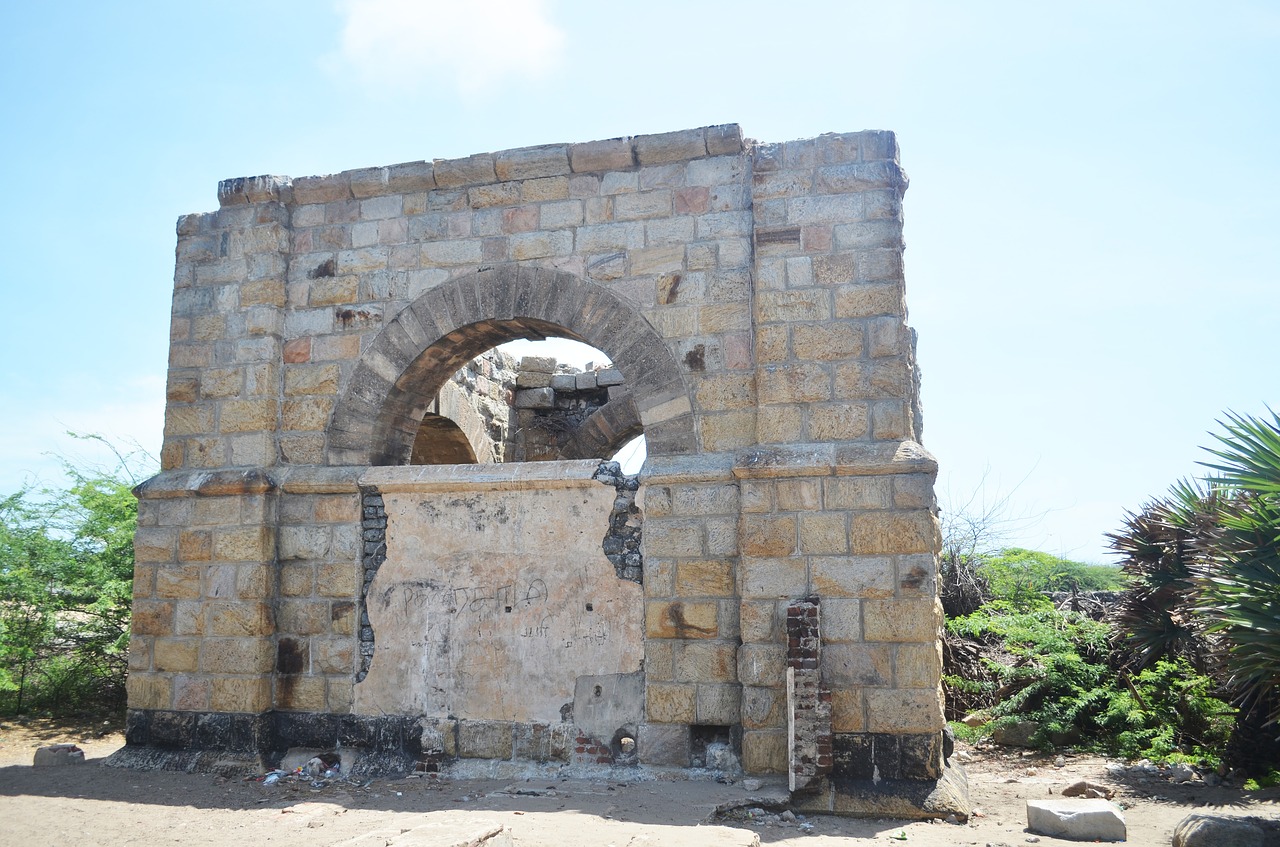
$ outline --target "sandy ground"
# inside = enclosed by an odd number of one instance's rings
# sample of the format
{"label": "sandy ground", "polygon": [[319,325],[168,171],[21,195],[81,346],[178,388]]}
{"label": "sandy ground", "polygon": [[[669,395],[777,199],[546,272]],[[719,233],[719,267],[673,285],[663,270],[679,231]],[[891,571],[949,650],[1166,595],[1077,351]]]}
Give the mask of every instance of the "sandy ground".
{"label": "sandy ground", "polygon": [[[376,780],[367,784],[336,782],[315,789],[308,782],[284,781],[272,786],[203,774],[126,771],[102,767],[101,760],[123,742],[115,727],[70,728],[38,723],[0,725],[0,845],[213,845],[217,847],[349,845],[353,847],[439,847],[466,843],[523,847],[639,847],[643,845],[833,845],[861,841],[934,847],[1074,843],[1026,832],[1025,800],[1052,796],[1081,778],[1110,785],[1125,810],[1130,845],[1168,845],[1176,823],[1193,811],[1280,819],[1280,789],[1257,792],[1131,776],[1119,781],[1107,773],[1104,760],[1090,756],[1067,756],[1064,767],[1055,767],[1054,757],[1003,751],[964,751],[976,816],[967,824],[849,819],[810,815],[789,823],[770,815],[756,822],[716,820],[715,808],[750,796],[740,784],[726,785],[712,781],[538,780],[513,783],[509,781]],[[79,744],[88,756],[83,766],[36,769],[30,766],[36,746],[67,741]]]}

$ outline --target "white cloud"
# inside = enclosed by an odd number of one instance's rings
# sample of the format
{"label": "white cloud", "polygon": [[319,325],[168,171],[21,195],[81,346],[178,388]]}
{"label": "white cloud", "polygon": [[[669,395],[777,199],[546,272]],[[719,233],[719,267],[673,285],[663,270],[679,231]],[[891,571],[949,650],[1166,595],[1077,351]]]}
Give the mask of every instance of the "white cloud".
{"label": "white cloud", "polygon": [[549,21],[542,0],[339,0],[339,12],[345,20],[341,37],[341,60],[367,84],[394,91],[430,86],[445,78],[467,97],[489,91],[508,78],[542,77],[560,61],[566,35]]}

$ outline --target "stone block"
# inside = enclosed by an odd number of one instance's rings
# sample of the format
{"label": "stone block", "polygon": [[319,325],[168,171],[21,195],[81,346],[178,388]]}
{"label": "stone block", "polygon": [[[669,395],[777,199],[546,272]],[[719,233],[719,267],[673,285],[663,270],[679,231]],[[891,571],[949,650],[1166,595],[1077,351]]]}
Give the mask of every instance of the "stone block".
{"label": "stone block", "polygon": [[174,692],[173,709],[181,711],[207,711],[211,708],[212,680],[204,677],[190,676],[177,676],[174,682]]}
{"label": "stone block", "polygon": [[769,687],[782,686],[785,678],[786,662],[786,650],[783,645],[774,643],[745,643],[738,650],[738,679],[742,684]]}
{"label": "stone block", "polygon": [[886,645],[855,643],[833,643],[823,645],[820,661],[823,684],[835,689],[874,686],[890,686],[893,681],[893,649]]}
{"label": "stone block", "polygon": [[886,509],[893,505],[891,479],[882,477],[860,477],[836,477],[823,480],[824,504],[830,509],[865,510]]}
{"label": "stone block", "polygon": [[174,633],[174,602],[166,600],[162,601],[134,599],[131,621],[131,632],[135,635],[158,636],[170,635]]}
{"label": "stone block", "polygon": [[863,693],[866,700],[868,728],[870,732],[897,734],[940,732],[945,724],[941,694],[939,689],[867,689]]}
{"label": "stone block", "polygon": [[786,699],[782,689],[774,687],[744,686],[741,691],[741,722],[744,729],[749,730],[782,728],[786,723],[785,711]]}
{"label": "stone block", "polygon": [[249,400],[229,400],[222,403],[219,412],[218,432],[232,432],[275,431],[279,406],[276,400],[267,398]]}
{"label": "stone block", "polygon": [[222,677],[211,680],[210,709],[221,712],[259,713],[269,710],[272,705],[270,679],[259,677]]}
{"label": "stone block", "polygon": [[735,593],[735,582],[732,562],[727,560],[694,560],[679,563],[677,567],[676,588],[679,595],[686,598],[701,597],[729,597]]}
{"label": "stone block", "polygon": [[135,531],[134,546],[135,562],[148,563],[167,563],[173,561],[177,533],[172,528],[150,527],[140,527]]}
{"label": "stone block", "polygon": [[935,518],[927,510],[911,510],[913,511],[855,514],[852,521],[851,534],[852,551],[857,554],[914,553],[931,553],[940,547],[940,537]]}
{"label": "stone block", "polygon": [[787,770],[788,752],[787,737],[785,731],[775,730],[748,730],[743,733],[742,748],[742,763],[744,771],[750,774],[783,773]]}
{"label": "stone block", "polygon": [[134,672],[127,675],[126,684],[128,702],[130,709],[170,709],[172,701],[172,678],[158,674]]}
{"label": "stone block", "polygon": [[815,556],[810,563],[811,584],[815,592],[824,597],[863,598],[887,598],[895,595],[895,573],[891,559],[887,557],[853,556]]}
{"label": "stone block", "polygon": [[846,515],[841,512],[825,512],[799,514],[799,551],[805,554],[842,554],[848,552],[848,532]]}
{"label": "stone block", "polygon": [[542,387],[515,391],[513,406],[522,409],[550,409],[554,407],[555,398],[553,389],[549,387]]}
{"label": "stone block", "polygon": [[675,521],[663,519],[651,519],[646,521],[643,547],[645,556],[674,557],[700,557],[704,555],[704,527],[701,521]]}
{"label": "stone block", "polygon": [[199,643],[198,639],[156,638],[153,647],[153,662],[155,671],[172,673],[196,671],[198,667],[198,659]]}
{"label": "stone block", "polygon": [[707,725],[734,726],[741,722],[741,687],[735,684],[704,684],[697,684],[696,705],[696,720],[698,724]]}
{"label": "stone block", "polygon": [[204,567],[197,565],[169,565],[157,568],[155,574],[154,596],[163,599],[194,599],[201,596],[201,577]]}
{"label": "stone block", "polygon": [[239,637],[268,636],[274,632],[274,618],[270,605],[265,603],[243,602],[224,602],[209,605],[206,615],[207,634],[216,636]]}
{"label": "stone block", "polygon": [[219,528],[214,530],[213,541],[213,555],[215,560],[225,562],[267,562],[274,559],[275,551],[275,532],[267,527],[246,527],[242,528]]}
{"label": "stone block", "polygon": [[744,642],[771,642],[778,636],[778,617],[776,601],[771,600],[742,600],[739,607],[740,635]]}
{"label": "stone block", "polygon": [[576,173],[630,169],[635,165],[635,161],[630,138],[616,138],[570,145],[569,155],[572,171]]}
{"label": "stone block", "polygon": [[684,767],[689,767],[691,755],[689,726],[684,724],[642,723],[637,732],[637,752],[642,763],[650,765]]}
{"label": "stone block", "polygon": [[331,618],[331,610],[328,602],[322,601],[296,600],[290,599],[281,601],[278,605],[277,619],[279,632],[302,635],[324,633],[328,631]]}
{"label": "stone block", "polygon": [[646,605],[646,636],[652,638],[670,638],[693,639],[716,638],[720,632],[717,624],[718,604],[711,602],[651,602]]}
{"label": "stone block", "polygon": [[832,731],[838,733],[864,733],[866,728],[865,717],[861,690],[857,688],[838,688],[831,691]]}
{"label": "stone block", "polygon": [[637,159],[642,166],[655,165],[703,157],[707,155],[706,139],[704,129],[694,129],[667,133],[638,136],[634,139]]}
{"label": "stone block", "polygon": [[863,605],[863,630],[866,641],[901,643],[913,642],[922,643],[933,643],[937,641],[942,623],[941,606],[935,598],[864,600]]}
{"label": "stone block", "polygon": [[1043,800],[1026,800],[1028,830],[1036,834],[1077,841],[1125,841],[1127,836],[1125,820],[1120,808],[1107,800],[1054,798]]}
{"label": "stone block", "polygon": [[269,639],[259,638],[215,638],[207,637],[202,639],[200,647],[200,669],[203,673],[216,674],[258,674],[269,673],[273,670],[276,658],[275,649]]}
{"label": "stone block", "polygon": [[736,644],[719,641],[692,641],[677,647],[674,652],[674,678],[676,682],[732,682],[736,680]]}
{"label": "stone block", "polygon": [[808,593],[808,577],[805,559],[800,557],[788,558],[755,558],[743,557],[738,566],[740,595],[745,600],[781,599],[802,596]]}
{"label": "stone block", "polygon": [[933,688],[940,683],[942,668],[942,650],[940,641],[932,644],[899,644],[896,649],[896,655],[894,661],[894,678],[896,686],[902,688]]}
{"label": "stone block", "polygon": [[859,600],[833,597],[821,594],[821,637],[825,643],[857,642],[862,640],[861,629],[861,604]]}
{"label": "stone block", "polygon": [[318,676],[277,675],[275,682],[275,707],[282,710],[305,712],[323,712],[327,706],[327,687],[325,678]]}
{"label": "stone block", "polygon": [[646,713],[649,721],[657,723],[672,723],[689,724],[694,722],[696,717],[696,688],[695,684],[651,683],[646,688]]}
{"label": "stone block", "polygon": [[797,541],[797,522],[795,516],[758,515],[748,514],[742,516],[739,531],[741,551],[744,556],[761,557],[771,557],[788,556],[795,552]]}

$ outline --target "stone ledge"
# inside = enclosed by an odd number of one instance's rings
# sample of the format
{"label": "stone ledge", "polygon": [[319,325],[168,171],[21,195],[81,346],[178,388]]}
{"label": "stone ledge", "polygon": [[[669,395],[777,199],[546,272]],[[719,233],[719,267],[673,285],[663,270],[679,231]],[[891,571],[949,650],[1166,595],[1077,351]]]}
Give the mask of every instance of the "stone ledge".
{"label": "stone ledge", "polygon": [[648,456],[641,471],[640,479],[642,484],[674,484],[729,481],[734,478],[734,456],[730,454],[707,454],[703,455]]}
{"label": "stone ledge", "polygon": [[173,470],[165,471],[145,481],[134,488],[133,493],[139,499],[166,499],[195,496],[229,496],[262,494],[277,490],[277,482],[266,470],[259,468],[240,470],[206,471]]}
{"label": "stone ledge", "polygon": [[373,487],[381,493],[418,492],[435,489],[450,490],[517,490],[559,488],[595,487],[600,484],[593,477],[601,462],[597,459],[550,461],[495,464],[455,465],[388,466],[368,468],[359,478],[360,486]]}
{"label": "stone ledge", "polygon": [[869,476],[937,473],[937,462],[929,452],[913,441],[854,444],[806,444],[756,447],[737,453],[732,475],[741,479],[779,478],[813,476]]}

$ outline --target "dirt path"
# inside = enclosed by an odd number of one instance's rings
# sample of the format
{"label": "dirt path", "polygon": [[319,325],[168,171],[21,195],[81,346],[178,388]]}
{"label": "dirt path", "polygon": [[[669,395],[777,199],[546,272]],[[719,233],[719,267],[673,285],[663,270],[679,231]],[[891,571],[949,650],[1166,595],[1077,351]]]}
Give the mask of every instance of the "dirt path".
{"label": "dirt path", "polygon": [[[1197,782],[1183,785],[1128,774],[1122,781],[1106,771],[1104,760],[1091,756],[1069,757],[1060,769],[1049,756],[966,751],[972,798],[979,812],[968,825],[809,816],[790,823],[768,815],[754,822],[709,822],[717,805],[749,796],[741,786],[706,781],[600,781],[580,780],[488,781],[376,780],[368,784],[334,783],[318,789],[305,782],[287,781],[271,786],[208,775],[126,771],[104,768],[100,760],[123,743],[117,731],[97,738],[62,727],[12,724],[0,727],[0,845],[208,845],[226,847],[349,845],[353,847],[436,847],[465,843],[522,847],[590,847],[655,845],[810,845],[816,847],[861,841],[934,847],[1028,844],[1024,801],[1055,795],[1074,780],[1086,779],[1111,785],[1126,811],[1130,845],[1168,845],[1175,825],[1196,810],[1280,819],[1280,790],[1247,793]],[[84,766],[33,769],[30,765],[35,747],[56,741],[77,742],[89,759]],[[1075,843],[1039,836],[1041,846]]]}

